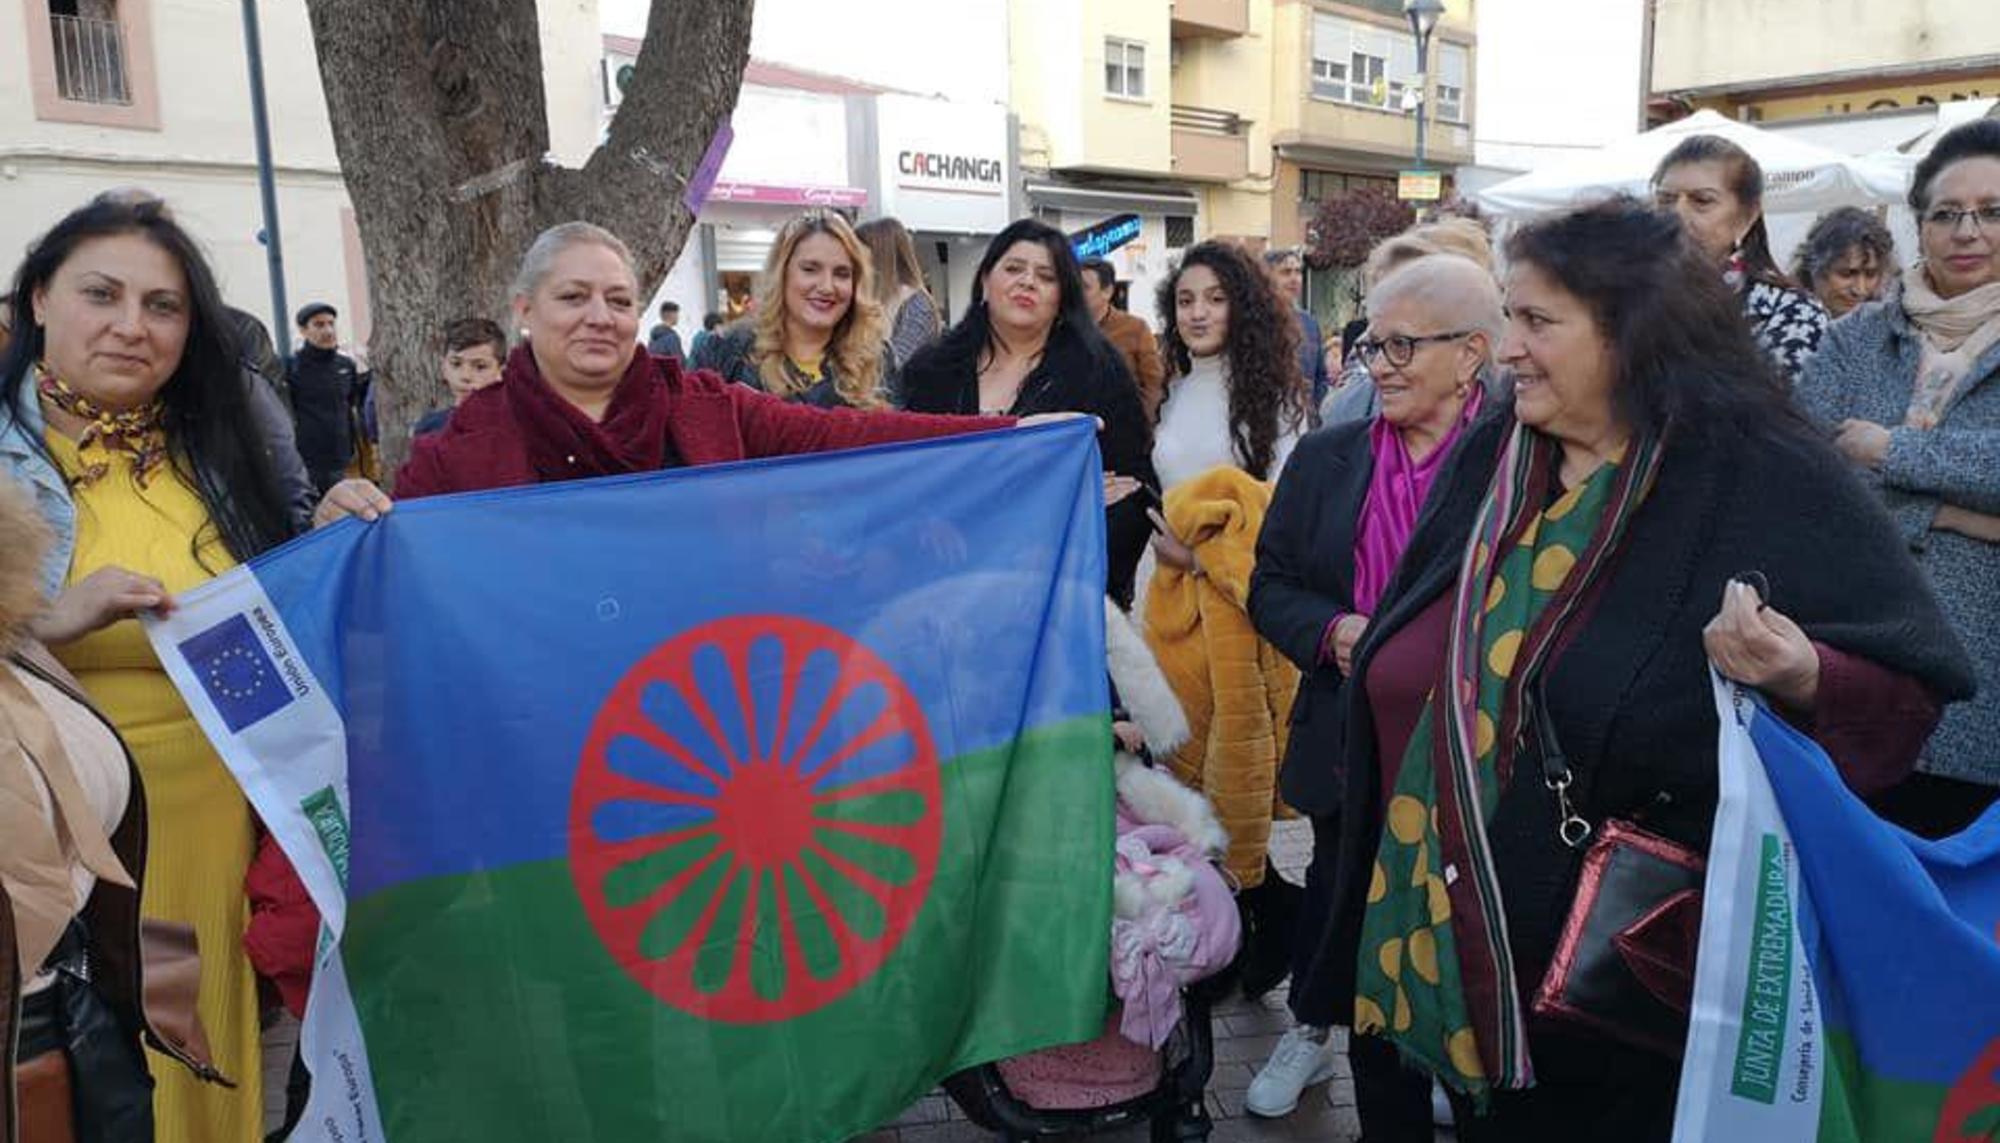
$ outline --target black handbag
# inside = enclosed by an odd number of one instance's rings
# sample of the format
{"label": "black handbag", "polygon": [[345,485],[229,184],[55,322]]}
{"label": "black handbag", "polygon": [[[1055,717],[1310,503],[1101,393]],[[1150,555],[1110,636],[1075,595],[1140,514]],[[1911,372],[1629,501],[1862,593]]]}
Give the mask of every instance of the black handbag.
{"label": "black handbag", "polygon": [[54,990],[57,1021],[74,1084],[74,1126],[76,1143],[126,1143],[153,1138],[153,1083],[144,1058],[139,1029],[121,1021],[93,983],[95,967],[87,933],[80,922],[73,920],[46,964],[55,974]]}
{"label": "black handbag", "polygon": [[1574,778],[1554,733],[1539,685],[1531,689],[1545,785],[1558,802],[1560,840],[1573,850],[1586,847],[1576,892],[1550,965],[1532,998],[1531,1011],[1540,1018],[1678,1060],[1683,1048],[1699,931],[1705,861],[1699,853],[1626,821],[1611,819],[1596,829],[1576,812],[1569,793]]}

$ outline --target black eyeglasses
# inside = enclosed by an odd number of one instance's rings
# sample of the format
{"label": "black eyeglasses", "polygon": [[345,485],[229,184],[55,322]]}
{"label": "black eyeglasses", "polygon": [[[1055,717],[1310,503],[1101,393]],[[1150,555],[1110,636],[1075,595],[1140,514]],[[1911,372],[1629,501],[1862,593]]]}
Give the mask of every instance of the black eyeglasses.
{"label": "black eyeglasses", "polygon": [[1990,205],[1961,209],[1949,207],[1940,207],[1927,211],[1923,216],[1923,224],[1955,233],[1967,218],[1975,219],[1978,230],[2000,230],[2000,205]]}
{"label": "black eyeglasses", "polygon": [[1469,336],[1476,331],[1463,330],[1454,332],[1420,336],[1393,335],[1385,339],[1365,338],[1357,343],[1356,350],[1364,364],[1371,364],[1377,355],[1385,355],[1392,366],[1400,368],[1409,365],[1420,346],[1430,343],[1455,341]]}

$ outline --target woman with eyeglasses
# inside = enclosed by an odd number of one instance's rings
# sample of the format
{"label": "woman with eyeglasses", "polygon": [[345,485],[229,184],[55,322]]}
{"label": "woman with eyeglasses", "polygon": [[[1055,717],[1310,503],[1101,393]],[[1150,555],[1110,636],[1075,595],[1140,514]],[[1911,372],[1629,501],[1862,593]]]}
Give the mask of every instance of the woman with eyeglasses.
{"label": "woman with eyeglasses", "polygon": [[1835,444],[1880,490],[1906,541],[1976,662],[1978,697],[1950,707],[1923,754],[1916,775],[1878,803],[1878,810],[1916,832],[1939,836],[1955,832],[1994,800],[2000,779],[2000,685],[2000,602],[2000,120],[1972,121],[1946,135],[1916,169],[1908,201],[1920,220],[1920,259],[1883,303],[1862,307],[1834,326],[1798,388],[1800,402],[1836,434]]}
{"label": "woman with eyeglasses", "polygon": [[[1641,851],[1706,855],[1718,802],[1712,670],[1765,695],[1776,714],[1816,739],[1855,792],[1869,797],[1903,780],[1944,705],[1972,693],[1973,668],[1881,507],[1806,420],[1738,317],[1739,301],[1671,215],[1623,197],[1524,225],[1507,239],[1506,325],[1494,352],[1513,389],[1463,429],[1351,660],[1333,769],[1341,780],[1329,951],[1312,968],[1313,984],[1344,1000],[1357,1115],[1369,1143],[1433,1140],[1432,1077],[1447,1088],[1460,1141],[1670,1139],[1687,1019],[1662,982],[1691,980],[1698,901],[1669,884],[1628,890],[1582,875],[1584,853],[1622,863]],[[1568,925],[1582,935],[1557,953]]]}
{"label": "woman with eyeglasses", "polygon": [[1356,348],[1381,396],[1379,417],[1329,426],[1305,437],[1280,480],[1257,547],[1249,605],[1254,626],[1295,664],[1302,674],[1279,786],[1287,804],[1312,816],[1315,847],[1292,953],[1289,1005],[1296,1022],[1249,1086],[1245,1107],[1259,1117],[1285,1116],[1296,1106],[1303,1088],[1333,1075],[1336,1053],[1329,1029],[1347,1020],[1353,996],[1328,987],[1325,961],[1342,947],[1334,938],[1332,883],[1341,815],[1340,776],[1335,766],[1342,732],[1342,702],[1353,655],[1454,443],[1489,401],[1488,389],[1498,385],[1491,363],[1504,322],[1499,291],[1490,273],[1469,259],[1434,253],[1407,263],[1382,279],[1367,297],[1368,330]]}
{"label": "woman with eyeglasses", "polygon": [[1771,253],[1762,204],[1764,181],[1760,164],[1747,151],[1718,135],[1695,135],[1683,140],[1660,163],[1651,182],[1657,207],[1677,215],[1691,237],[1737,295],[1754,337],[1790,383],[1795,383],[1823,337],[1830,318],[1818,299],[1785,276]]}

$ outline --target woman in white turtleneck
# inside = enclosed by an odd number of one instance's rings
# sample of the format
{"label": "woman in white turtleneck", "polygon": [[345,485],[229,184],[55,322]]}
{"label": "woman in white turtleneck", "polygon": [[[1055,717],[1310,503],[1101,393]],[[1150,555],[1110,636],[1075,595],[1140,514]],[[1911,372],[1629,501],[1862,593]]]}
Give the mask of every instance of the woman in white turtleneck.
{"label": "woman in white turtleneck", "polygon": [[1306,400],[1294,350],[1297,334],[1290,315],[1254,261],[1236,246],[1211,241],[1192,246],[1158,293],[1170,377],[1155,436],[1153,458],[1163,492],[1200,473],[1222,465],[1238,467],[1266,481],[1274,481],[1306,427]]}
{"label": "woman in white turtleneck", "polygon": [[[1235,246],[1207,241],[1189,249],[1158,295],[1170,376],[1152,451],[1167,513],[1153,513],[1158,573],[1149,583],[1146,635],[1197,730],[1192,742],[1167,761],[1175,774],[1215,799],[1232,837],[1229,869],[1243,887],[1238,897],[1247,935],[1240,979],[1245,993],[1254,997],[1276,985],[1287,969],[1300,891],[1275,874],[1266,850],[1280,752],[1296,675],[1255,632],[1246,612],[1249,569],[1267,495],[1254,482],[1273,485],[1307,426],[1308,391],[1299,369],[1295,320],[1255,261]],[[1176,537],[1167,517],[1188,532]],[[1231,517],[1241,526],[1214,524]],[[1204,478],[1222,468],[1237,472]]]}

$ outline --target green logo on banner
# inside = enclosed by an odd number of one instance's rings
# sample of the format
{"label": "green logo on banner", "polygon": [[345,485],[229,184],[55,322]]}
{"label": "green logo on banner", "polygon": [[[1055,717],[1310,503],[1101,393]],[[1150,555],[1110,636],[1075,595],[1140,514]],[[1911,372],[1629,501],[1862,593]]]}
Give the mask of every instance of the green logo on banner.
{"label": "green logo on banner", "polygon": [[333,788],[328,786],[302,800],[301,808],[317,832],[342,884],[347,884],[350,842],[348,824]]}
{"label": "green logo on banner", "polygon": [[1792,991],[1793,916],[1789,894],[1788,863],[1785,847],[1774,833],[1763,836],[1754,922],[1755,936],[1751,946],[1742,1018],[1742,1029],[1736,1053],[1732,1094],[1767,1105],[1774,1104]]}

